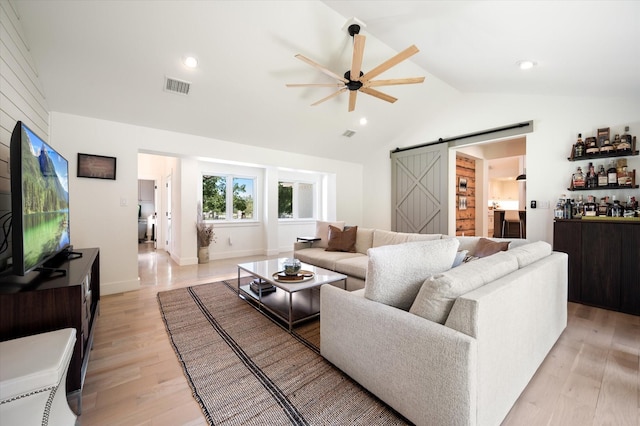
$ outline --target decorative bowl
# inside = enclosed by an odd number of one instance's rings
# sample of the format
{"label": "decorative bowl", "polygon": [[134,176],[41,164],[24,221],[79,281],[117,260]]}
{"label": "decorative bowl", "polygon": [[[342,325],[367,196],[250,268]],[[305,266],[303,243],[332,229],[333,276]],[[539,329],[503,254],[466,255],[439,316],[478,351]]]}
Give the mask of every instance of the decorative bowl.
{"label": "decorative bowl", "polygon": [[292,276],[297,275],[301,268],[301,262],[297,259],[293,258],[289,258],[285,260],[283,264],[284,270],[285,275],[289,275]]}

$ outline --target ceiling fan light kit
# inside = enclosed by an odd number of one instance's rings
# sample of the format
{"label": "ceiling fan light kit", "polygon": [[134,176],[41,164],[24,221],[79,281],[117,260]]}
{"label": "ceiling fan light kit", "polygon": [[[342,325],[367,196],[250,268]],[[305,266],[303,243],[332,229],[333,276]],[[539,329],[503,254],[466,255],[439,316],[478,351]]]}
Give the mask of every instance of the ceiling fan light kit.
{"label": "ceiling fan light kit", "polygon": [[351,18],[343,27],[353,39],[353,51],[351,67],[342,76],[300,54],[294,56],[340,82],[338,83],[317,84],[309,83],[287,84],[287,87],[341,87],[338,91],[310,105],[314,106],[333,98],[344,92],[349,91],[349,99],[348,112],[354,111],[358,91],[388,102],[393,103],[398,99],[372,88],[381,86],[422,83],[425,77],[420,77],[380,80],[371,80],[396,65],[414,55],[420,51],[414,44],[366,73],[361,70],[366,37],[359,32],[365,25],[356,18]]}

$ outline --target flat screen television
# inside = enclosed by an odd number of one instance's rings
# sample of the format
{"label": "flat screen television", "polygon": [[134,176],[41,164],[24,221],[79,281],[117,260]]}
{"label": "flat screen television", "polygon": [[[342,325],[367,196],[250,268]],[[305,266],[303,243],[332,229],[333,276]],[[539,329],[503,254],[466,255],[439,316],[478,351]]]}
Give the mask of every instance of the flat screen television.
{"label": "flat screen television", "polygon": [[12,133],[10,149],[12,224],[12,251],[13,273],[17,275],[24,275],[37,268],[42,267],[45,263],[70,247],[69,216],[68,161],[54,149],[40,138],[23,123],[18,121]]}

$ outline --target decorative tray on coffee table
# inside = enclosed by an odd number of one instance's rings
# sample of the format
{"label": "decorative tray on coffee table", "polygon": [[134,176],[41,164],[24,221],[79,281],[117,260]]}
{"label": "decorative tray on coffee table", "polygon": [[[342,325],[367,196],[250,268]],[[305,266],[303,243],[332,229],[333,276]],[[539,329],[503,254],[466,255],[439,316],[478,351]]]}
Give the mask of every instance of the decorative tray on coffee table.
{"label": "decorative tray on coffee table", "polygon": [[286,275],[283,270],[273,274],[272,276],[275,281],[282,282],[297,283],[306,281],[310,280],[314,278],[314,273],[310,271],[305,270],[301,270],[295,275]]}

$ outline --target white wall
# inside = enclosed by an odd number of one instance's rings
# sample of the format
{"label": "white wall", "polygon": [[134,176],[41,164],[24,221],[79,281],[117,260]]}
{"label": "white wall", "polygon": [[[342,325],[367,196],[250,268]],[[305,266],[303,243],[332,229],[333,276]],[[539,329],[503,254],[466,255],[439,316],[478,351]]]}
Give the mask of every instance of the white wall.
{"label": "white wall", "polygon": [[[584,137],[594,135],[598,128],[611,127],[611,134],[622,133],[625,125],[630,125],[632,135],[640,135],[640,99],[531,96],[471,94],[459,98],[456,102],[444,106],[439,112],[389,143],[388,150],[423,143],[524,121],[534,120],[534,131],[527,134],[527,179],[526,183],[527,207],[531,200],[551,202],[550,209],[527,209],[527,231],[529,239],[552,242],[553,228],[553,206],[560,195],[566,193],[570,176],[579,163],[566,161],[578,133],[582,133]],[[364,181],[365,192],[377,193],[376,197],[368,197],[365,201],[365,218],[363,226],[376,227],[389,229],[391,221],[390,198],[390,162],[387,150],[366,158]],[[629,169],[640,170],[640,157],[629,157]],[[640,195],[638,189],[615,192],[621,198],[629,194]]]}
{"label": "white wall", "polygon": [[[173,245],[170,249],[172,257],[180,264],[197,263],[197,252],[195,226],[201,160],[214,158],[220,162],[241,162],[245,165],[273,170],[277,168],[290,168],[292,164],[298,169],[324,173],[329,194],[324,219],[332,220],[338,218],[354,224],[362,223],[363,169],[360,164],[338,161],[247,146],[230,142],[57,112],[51,112],[51,143],[69,159],[70,171],[71,212],[70,217],[72,243],[77,247],[100,247],[102,271],[101,277],[103,294],[138,289],[137,260],[137,207],[138,153],[176,156],[176,162],[156,171],[155,166],[141,170],[146,178],[161,175],[161,180],[171,173],[173,192]],[[279,241],[276,204],[274,219],[271,215],[259,225],[233,228],[234,254],[255,253],[256,242],[263,254],[276,253],[284,247]],[[75,178],[77,151],[117,157],[117,177],[115,181]],[[230,247],[216,244],[213,248],[213,256],[224,256]],[[314,231],[313,225],[307,224],[295,229],[306,234]],[[225,228],[217,229],[220,243],[227,236]]]}
{"label": "white wall", "polygon": [[[23,121],[28,127],[45,141],[49,143],[49,114],[44,92],[40,83],[35,65],[31,56],[23,31],[21,23],[11,4],[5,0],[0,0],[0,37],[1,45],[0,50],[0,216],[11,212],[9,155],[11,134],[17,121]],[[11,254],[10,249],[0,253],[0,272],[7,267],[7,261]]]}

